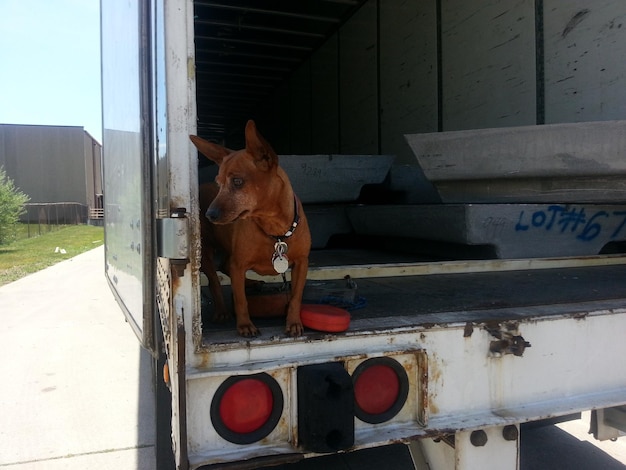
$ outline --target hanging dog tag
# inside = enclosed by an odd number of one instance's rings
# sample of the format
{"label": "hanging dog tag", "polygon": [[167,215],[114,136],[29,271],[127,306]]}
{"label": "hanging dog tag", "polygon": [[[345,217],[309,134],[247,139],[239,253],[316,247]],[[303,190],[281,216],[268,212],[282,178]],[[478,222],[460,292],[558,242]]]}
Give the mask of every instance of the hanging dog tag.
{"label": "hanging dog tag", "polygon": [[278,241],[274,246],[275,250],[272,259],[272,263],[274,268],[277,273],[282,274],[288,270],[289,264],[286,254],[288,247],[286,243],[282,241]]}
{"label": "hanging dog tag", "polygon": [[289,264],[287,257],[283,255],[284,256],[277,256],[273,257],[273,262],[272,260],[273,266],[274,268],[277,273],[282,274],[286,272],[288,270]]}

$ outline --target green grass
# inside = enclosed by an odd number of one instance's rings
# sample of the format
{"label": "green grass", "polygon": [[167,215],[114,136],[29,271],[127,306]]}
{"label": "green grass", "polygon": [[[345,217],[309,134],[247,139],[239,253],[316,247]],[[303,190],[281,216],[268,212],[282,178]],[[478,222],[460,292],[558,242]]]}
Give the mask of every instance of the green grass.
{"label": "green grass", "polygon": [[[86,225],[72,225],[54,229],[49,232],[42,230],[42,236],[33,236],[33,231],[31,225],[31,238],[20,238],[16,241],[7,245],[0,245],[0,286],[16,280],[29,274],[40,270],[94,248],[103,244],[104,238],[103,228]],[[55,252],[56,247],[66,250],[65,254]]]}

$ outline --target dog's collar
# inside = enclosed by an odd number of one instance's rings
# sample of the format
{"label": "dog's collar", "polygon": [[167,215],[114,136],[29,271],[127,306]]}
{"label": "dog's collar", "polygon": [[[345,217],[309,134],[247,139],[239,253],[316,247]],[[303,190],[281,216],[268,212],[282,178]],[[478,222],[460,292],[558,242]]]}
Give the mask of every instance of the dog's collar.
{"label": "dog's collar", "polygon": [[298,200],[296,195],[294,193],[294,219],[290,227],[285,234],[277,236],[272,234],[272,238],[276,239],[277,241],[281,241],[282,239],[291,237],[295,231],[300,221],[300,217],[298,207]]}

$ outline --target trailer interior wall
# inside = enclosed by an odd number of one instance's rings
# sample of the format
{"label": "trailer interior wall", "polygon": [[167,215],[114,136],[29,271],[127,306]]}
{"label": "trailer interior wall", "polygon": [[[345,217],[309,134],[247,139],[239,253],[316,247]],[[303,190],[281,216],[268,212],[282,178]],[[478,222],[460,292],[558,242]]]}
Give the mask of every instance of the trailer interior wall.
{"label": "trailer interior wall", "polygon": [[626,118],[626,61],[618,60],[626,51],[626,5],[620,0],[587,1],[583,0],[506,1],[480,0],[469,2],[461,0],[368,0],[333,36],[290,76],[256,112],[260,125],[279,153],[333,153],[396,154],[398,163],[412,163],[416,160],[403,139],[403,134],[552,123],[613,120]]}

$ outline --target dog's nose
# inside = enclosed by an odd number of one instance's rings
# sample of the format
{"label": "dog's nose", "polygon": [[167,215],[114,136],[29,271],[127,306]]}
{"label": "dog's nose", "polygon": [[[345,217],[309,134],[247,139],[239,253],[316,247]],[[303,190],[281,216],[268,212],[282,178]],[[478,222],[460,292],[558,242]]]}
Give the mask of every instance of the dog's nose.
{"label": "dog's nose", "polygon": [[219,209],[218,209],[214,207],[209,207],[205,214],[205,216],[210,220],[208,221],[214,222],[219,219],[219,215],[220,215]]}

